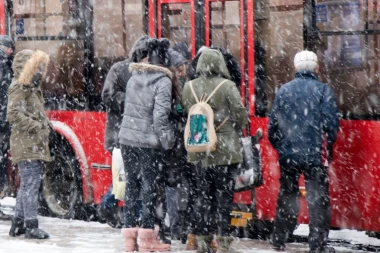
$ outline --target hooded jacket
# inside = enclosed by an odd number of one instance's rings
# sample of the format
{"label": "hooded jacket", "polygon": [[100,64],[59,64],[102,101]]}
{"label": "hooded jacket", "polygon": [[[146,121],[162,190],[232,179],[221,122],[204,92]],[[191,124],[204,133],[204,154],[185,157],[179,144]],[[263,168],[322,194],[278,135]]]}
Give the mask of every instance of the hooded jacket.
{"label": "hooded jacket", "polygon": [[104,146],[106,150],[112,151],[114,147],[119,147],[118,136],[122,121],[126,87],[129,80],[132,75],[129,68],[131,62],[139,62],[147,56],[147,41],[151,38],[148,36],[143,36],[137,40],[131,50],[129,59],[117,63],[112,66],[107,75],[102,92],[102,99],[106,107],[107,114],[106,117],[106,124]]}
{"label": "hooded jacket", "polygon": [[123,119],[119,136],[120,143],[127,146],[158,149],[162,148],[166,149],[171,149],[174,144],[174,134],[171,126],[169,122],[169,115],[171,111],[172,92],[172,84],[171,82],[172,74],[170,70],[160,66],[144,63],[131,63],[129,69],[132,73],[132,76],[128,82],[126,92]]}
{"label": "hooded jacket", "polygon": [[[242,104],[240,95],[235,83],[231,81],[226,81],[213,96],[208,103],[214,111],[214,117],[215,127],[219,126],[227,116],[230,119],[223,125],[217,133],[218,142],[215,151],[208,154],[204,153],[188,153],[188,160],[193,163],[201,162],[203,167],[234,164],[242,162],[242,148],[239,139],[242,130],[246,125],[248,121],[248,116],[246,108]],[[210,49],[205,49],[202,53],[199,59],[196,70],[199,77],[191,82],[199,99],[203,93],[209,94],[223,81],[230,78],[222,53],[216,50]],[[183,91],[182,100],[187,113],[190,109],[196,102],[188,82],[186,83]]]}
{"label": "hooded jacket", "polygon": [[286,159],[291,159],[299,163],[304,164],[322,165],[322,145],[323,135],[326,134],[327,145],[331,146],[335,143],[339,127],[338,110],[335,95],[329,86],[318,81],[317,77],[311,71],[297,71],[295,79],[284,85],[277,92],[270,116],[270,120],[268,128],[268,134],[269,140],[272,145],[278,152],[280,161]]}
{"label": "hooded jacket", "polygon": [[7,118],[12,128],[10,146],[12,162],[16,163],[23,160],[36,160],[51,161],[49,146],[49,136],[52,126],[44,110],[44,101],[40,85],[40,81],[36,83],[32,81],[36,75],[40,73],[44,77],[46,73],[47,66],[49,62],[49,56],[45,53],[41,51],[24,50],[16,54],[13,63],[14,78],[8,92],[8,99]]}

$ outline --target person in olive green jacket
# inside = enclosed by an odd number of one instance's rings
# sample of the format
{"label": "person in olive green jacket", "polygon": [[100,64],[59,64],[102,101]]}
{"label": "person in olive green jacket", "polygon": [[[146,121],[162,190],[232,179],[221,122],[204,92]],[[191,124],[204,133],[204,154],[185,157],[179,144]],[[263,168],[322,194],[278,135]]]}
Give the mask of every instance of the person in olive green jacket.
{"label": "person in olive green jacket", "polygon": [[8,90],[8,99],[7,118],[11,126],[11,132],[10,147],[12,163],[17,165],[20,173],[21,183],[16,202],[16,208],[11,229],[9,233],[10,236],[18,236],[25,233],[25,238],[38,239],[44,239],[49,238],[49,234],[38,228],[37,209],[38,194],[44,163],[51,161],[49,146],[49,136],[52,126],[44,110],[44,101],[41,89],[41,83],[46,73],[47,66],[49,62],[49,56],[45,53],[41,51],[23,50],[16,54],[13,63],[14,78],[11,85]]}
{"label": "person in olive green jacket", "polygon": [[[214,112],[214,117],[215,127],[218,127],[228,116],[228,120],[217,132],[217,141],[216,151],[209,153],[188,153],[188,161],[197,165],[197,185],[199,194],[195,212],[199,223],[196,227],[196,231],[198,247],[198,252],[209,252],[211,250],[212,234],[217,231],[210,231],[209,224],[215,223],[211,220],[216,217],[212,210],[218,210],[218,234],[217,238],[218,248],[218,252],[232,252],[230,246],[232,239],[229,235],[230,213],[232,205],[234,184],[234,178],[237,172],[238,166],[242,161],[242,148],[239,139],[242,130],[246,125],[248,121],[248,117],[247,110],[242,104],[240,95],[235,83],[231,81],[227,81],[216,92],[208,103],[212,108]],[[196,95],[200,98],[204,92],[208,95],[222,82],[231,78],[222,55],[219,51],[211,49],[205,49],[199,59],[196,70],[200,77],[192,81]],[[186,112],[189,112],[190,108],[196,103],[188,81],[185,85],[183,92],[182,99]]]}

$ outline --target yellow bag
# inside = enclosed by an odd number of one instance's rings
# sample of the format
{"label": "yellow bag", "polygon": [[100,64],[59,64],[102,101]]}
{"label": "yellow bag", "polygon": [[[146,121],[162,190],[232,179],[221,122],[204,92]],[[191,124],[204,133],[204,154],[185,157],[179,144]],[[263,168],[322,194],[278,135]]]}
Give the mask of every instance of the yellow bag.
{"label": "yellow bag", "polygon": [[116,199],[119,200],[124,200],[125,191],[126,183],[126,178],[124,169],[124,165],[121,153],[121,150],[117,148],[114,148],[112,154],[112,175],[113,189],[112,194],[114,194]]}

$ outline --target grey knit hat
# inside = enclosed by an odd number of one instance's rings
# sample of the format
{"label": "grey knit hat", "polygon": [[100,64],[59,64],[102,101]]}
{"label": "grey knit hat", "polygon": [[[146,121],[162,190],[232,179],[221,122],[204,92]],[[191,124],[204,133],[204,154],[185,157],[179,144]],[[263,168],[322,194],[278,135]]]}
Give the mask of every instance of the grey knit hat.
{"label": "grey knit hat", "polygon": [[187,63],[187,61],[183,55],[176,51],[172,49],[169,49],[169,52],[171,60],[171,66],[176,68],[182,65]]}

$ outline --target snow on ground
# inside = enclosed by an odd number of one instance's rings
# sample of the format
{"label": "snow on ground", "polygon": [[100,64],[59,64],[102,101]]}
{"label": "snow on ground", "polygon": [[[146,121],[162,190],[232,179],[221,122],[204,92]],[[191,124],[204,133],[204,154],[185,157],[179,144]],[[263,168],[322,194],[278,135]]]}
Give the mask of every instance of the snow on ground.
{"label": "snow on ground", "polygon": [[[10,226],[10,221],[0,221],[0,253],[111,253],[124,252],[123,241],[119,229],[114,229],[105,224],[101,224],[96,222],[88,222],[72,220],[64,220],[56,218],[39,217],[40,227],[50,233],[51,238],[47,240],[30,240],[26,239],[22,236],[17,238],[10,237],[8,234]],[[339,231],[331,231],[330,236],[331,239],[341,239],[356,244],[361,244],[380,245],[380,240],[368,237],[362,232],[351,230],[343,230]],[[242,253],[271,253],[276,252],[271,247],[267,241],[263,241],[244,239],[235,241],[235,245]],[[307,245],[302,243],[287,244],[287,252],[292,253],[307,253],[308,249]],[[172,252],[185,252],[185,246],[178,241],[174,241],[172,247]],[[306,236],[308,233],[308,225],[300,225],[294,234]],[[346,248],[342,247],[336,247],[337,252],[358,252]],[[190,253],[194,252],[186,251]]]}

